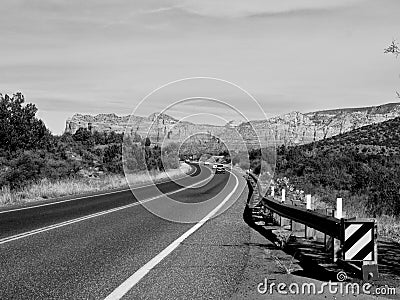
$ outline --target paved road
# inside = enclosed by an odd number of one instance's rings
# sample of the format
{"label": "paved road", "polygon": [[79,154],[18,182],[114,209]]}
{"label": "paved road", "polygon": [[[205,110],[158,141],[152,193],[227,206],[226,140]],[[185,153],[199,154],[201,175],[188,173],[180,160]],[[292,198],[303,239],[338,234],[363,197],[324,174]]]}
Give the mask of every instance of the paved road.
{"label": "paved road", "polygon": [[[159,186],[163,193],[177,192],[169,196],[182,203],[202,203],[217,195],[207,211],[195,208],[184,212],[201,219],[222,205],[222,209],[233,203],[226,212],[203,223],[185,224],[168,221],[158,217],[146,210],[129,191],[26,209],[0,213],[0,299],[103,299],[121,289],[121,285],[125,283],[128,288],[122,299],[219,299],[228,298],[235,293],[247,260],[249,229],[242,219],[246,193],[244,180],[239,175],[223,174],[213,176],[209,168],[197,167],[197,171],[175,183],[164,183]],[[139,196],[156,197],[151,203],[164,203],[166,198],[150,186],[137,190]],[[202,185],[182,190],[183,186],[205,181]],[[159,259],[155,265],[150,263]]]}
{"label": "paved road", "polygon": [[[100,196],[85,197],[81,199],[71,198],[73,199],[64,199],[56,203],[47,201],[33,204],[20,208],[3,209],[0,213],[0,244],[2,239],[29,231],[77,218],[82,217],[131,204],[137,202],[136,198],[128,188],[122,191],[115,193],[106,193]],[[211,172],[207,169],[200,169],[198,165],[193,165],[194,170],[189,172],[190,176],[186,176],[178,180],[161,183],[155,186],[151,185],[146,185],[135,189],[135,194],[142,199],[154,197],[163,193],[167,193],[172,192],[199,181],[201,181],[210,176]]]}

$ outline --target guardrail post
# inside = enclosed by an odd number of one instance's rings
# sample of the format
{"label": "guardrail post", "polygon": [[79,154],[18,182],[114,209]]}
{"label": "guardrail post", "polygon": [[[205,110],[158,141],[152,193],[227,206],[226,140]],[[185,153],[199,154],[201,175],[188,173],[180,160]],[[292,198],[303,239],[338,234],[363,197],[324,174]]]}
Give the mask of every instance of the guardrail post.
{"label": "guardrail post", "polygon": [[[310,228],[309,233],[315,241],[324,243],[324,249],[325,247],[326,234],[322,231]],[[326,210],[321,208],[318,208],[314,209],[315,212],[320,214],[322,215],[326,215]]]}
{"label": "guardrail post", "polygon": [[[284,203],[285,201],[286,196],[286,192],[285,189],[282,189],[281,192],[281,203]],[[283,220],[282,216],[279,216],[280,222],[280,226],[283,226]]]}
{"label": "guardrail post", "polygon": [[[311,195],[312,194],[307,194],[306,197],[306,209],[311,210],[312,210]],[[305,229],[304,238],[307,239],[308,235],[307,233],[308,229],[308,228],[305,224],[304,227],[304,231]]]}
{"label": "guardrail post", "polygon": [[340,219],[343,218],[343,211],[342,198],[337,198],[336,207],[336,218]]}
{"label": "guardrail post", "polygon": [[379,276],[378,267],[378,251],[377,244],[378,246],[377,235],[377,221],[375,218],[374,223],[374,234],[373,239],[374,245],[373,256],[373,260],[371,261],[363,261],[362,270],[363,280],[366,281],[373,280],[377,280]]}
{"label": "guardrail post", "polygon": [[[340,258],[341,245],[341,241],[337,239],[333,238],[332,240],[333,244],[333,262],[337,262],[338,258]],[[337,198],[336,205],[336,209],[334,213],[334,217],[338,219],[342,219],[343,217],[343,207],[342,198]]]}
{"label": "guardrail post", "polygon": [[311,206],[311,194],[307,194],[306,197],[306,209],[310,210],[312,209]]}
{"label": "guardrail post", "polygon": [[[333,244],[332,237],[328,235],[326,235],[325,242],[325,249],[327,252],[331,252]],[[326,209],[326,215],[335,217],[334,216],[334,210],[333,208],[330,208]]]}
{"label": "guardrail post", "polygon": [[[325,232],[324,234],[324,247],[325,251],[327,247],[327,236]],[[328,215],[328,210],[329,209],[325,208],[325,215]]]}

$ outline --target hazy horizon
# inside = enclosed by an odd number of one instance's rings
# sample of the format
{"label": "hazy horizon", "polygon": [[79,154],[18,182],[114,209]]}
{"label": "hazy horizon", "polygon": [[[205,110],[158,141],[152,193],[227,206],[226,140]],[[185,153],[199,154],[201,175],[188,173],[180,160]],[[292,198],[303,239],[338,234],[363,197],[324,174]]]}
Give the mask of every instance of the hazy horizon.
{"label": "hazy horizon", "polygon": [[[301,111],[295,110],[291,111],[283,112],[283,114],[286,114],[294,112],[299,112],[305,114],[309,113],[327,111],[339,109],[342,110],[360,109],[370,107],[375,107],[384,105],[395,104],[400,104],[400,99],[399,101],[395,101],[382,103],[374,105],[364,106],[359,106],[355,107],[353,106],[332,108],[308,111]],[[95,116],[103,114],[114,114],[119,117],[122,117],[132,115],[130,114],[118,114],[113,112],[99,113],[86,113],[76,112],[69,116],[66,120],[71,118],[75,115],[86,115]],[[147,115],[143,115],[143,114],[139,115],[135,114],[135,116],[145,117],[149,117],[151,115],[155,113],[160,113],[160,111],[155,111]],[[165,114],[166,114],[172,117],[177,118],[173,113],[166,112]],[[268,117],[280,116],[281,114],[277,115],[272,115]],[[229,120],[232,121],[236,121],[234,120]]]}
{"label": "hazy horizon", "polygon": [[[392,56],[383,53],[383,49],[394,39],[400,40],[400,21],[396,13],[400,10],[400,2],[395,0],[308,0],[288,1],[266,0],[238,1],[152,0],[131,2],[123,0],[112,1],[51,1],[5,0],[0,5],[3,12],[0,24],[2,43],[0,50],[0,94],[22,92],[28,102],[36,103],[40,116],[53,133],[58,134],[64,130],[66,119],[76,113],[88,114],[113,113],[120,115],[129,115],[141,99],[153,90],[168,82],[187,77],[204,76],[219,78],[233,82],[254,95],[269,117],[294,111],[307,112],[340,108],[373,106],[396,102],[395,92],[399,82],[399,61]],[[233,97],[231,102],[240,106],[243,98]],[[187,112],[193,111],[194,107],[186,106]],[[158,109],[151,106],[148,113]],[[252,116],[250,108],[245,114]],[[241,109],[246,110],[246,104]]]}

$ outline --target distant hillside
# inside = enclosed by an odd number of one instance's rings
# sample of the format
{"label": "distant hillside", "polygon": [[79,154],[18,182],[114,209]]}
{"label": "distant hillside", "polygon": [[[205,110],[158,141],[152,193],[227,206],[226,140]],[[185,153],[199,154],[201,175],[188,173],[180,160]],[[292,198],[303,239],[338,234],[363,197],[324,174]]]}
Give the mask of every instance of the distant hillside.
{"label": "distant hillside", "polygon": [[[244,123],[229,122],[226,126],[217,126],[205,124],[195,124],[188,122],[180,122],[176,119],[166,114],[154,113],[147,117],[133,116],[128,132],[148,136],[154,141],[162,141],[165,137],[172,140],[181,140],[195,133],[201,132],[217,136],[222,140],[237,144],[241,143],[241,138],[237,133],[244,137],[248,145],[257,144],[257,138],[252,131],[252,126],[258,132],[263,144],[272,144],[275,140],[278,144],[291,145],[299,145],[326,139],[336,135],[345,133],[363,126],[381,122],[400,117],[400,103],[390,103],[385,105],[356,108],[348,108],[311,112],[307,113],[293,112],[263,120],[256,120]],[[114,114],[101,114],[96,116],[76,114],[66,121],[66,132],[74,133],[79,127],[87,128],[93,131],[108,132],[106,131],[124,132],[131,116],[118,116]]]}
{"label": "distant hillside", "polygon": [[294,184],[296,189],[301,189],[328,203],[333,204],[337,196],[345,199],[348,216],[374,217],[383,215],[400,216],[400,116],[393,119],[380,123],[364,126],[342,134],[323,140],[308,144],[288,147],[283,146],[278,148],[277,155],[276,174],[277,178],[287,177]]}
{"label": "distant hillside", "polygon": [[356,129],[349,132],[334,136],[325,140],[316,142],[314,146],[319,149],[324,149],[332,151],[356,150],[363,153],[378,154],[388,155],[400,153],[400,117],[399,117],[379,123],[364,126]]}
{"label": "distant hillside", "polygon": [[400,104],[398,103],[388,103],[381,105],[377,106],[373,106],[356,108],[347,108],[335,109],[319,111],[314,113],[308,113],[311,114],[321,114],[336,115],[345,113],[366,112],[372,114],[383,114],[390,113]]}

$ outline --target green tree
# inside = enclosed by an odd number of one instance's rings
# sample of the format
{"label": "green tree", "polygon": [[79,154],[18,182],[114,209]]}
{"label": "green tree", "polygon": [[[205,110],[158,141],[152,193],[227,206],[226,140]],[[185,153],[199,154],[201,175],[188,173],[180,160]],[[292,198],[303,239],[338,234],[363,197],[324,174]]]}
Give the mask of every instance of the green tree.
{"label": "green tree", "polygon": [[103,161],[105,165],[107,170],[114,173],[120,173],[123,171],[122,160],[122,149],[121,145],[113,144],[111,144],[104,149],[104,152]]}
{"label": "green tree", "polygon": [[123,134],[119,134],[113,131],[110,131],[106,136],[106,142],[107,144],[118,143],[122,143],[123,141]]}
{"label": "green tree", "polygon": [[106,139],[105,134],[97,131],[96,130],[93,134],[94,143],[97,145],[104,145],[106,143]]}
{"label": "green tree", "polygon": [[21,150],[29,150],[46,148],[50,142],[51,135],[43,122],[35,117],[37,110],[34,104],[31,103],[24,105],[25,100],[23,95],[20,93],[16,93],[11,97],[0,94],[0,147],[9,154]]}
{"label": "green tree", "polygon": [[91,133],[88,129],[84,128],[79,128],[75,133],[73,136],[74,140],[80,142],[88,142],[92,138],[92,134]]}

